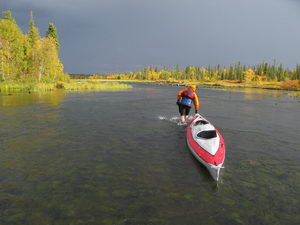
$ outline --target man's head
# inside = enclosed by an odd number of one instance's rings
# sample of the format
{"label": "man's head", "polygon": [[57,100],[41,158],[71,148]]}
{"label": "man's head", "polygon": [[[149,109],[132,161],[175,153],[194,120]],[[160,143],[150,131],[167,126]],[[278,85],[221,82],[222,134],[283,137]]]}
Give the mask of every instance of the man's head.
{"label": "man's head", "polygon": [[194,91],[196,91],[197,87],[196,85],[189,85],[189,88],[193,90]]}

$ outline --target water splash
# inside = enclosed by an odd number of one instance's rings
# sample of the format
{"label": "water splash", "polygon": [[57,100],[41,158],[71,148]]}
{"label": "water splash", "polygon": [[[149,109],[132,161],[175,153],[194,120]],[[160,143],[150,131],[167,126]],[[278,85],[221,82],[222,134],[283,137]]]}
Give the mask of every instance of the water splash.
{"label": "water splash", "polygon": [[[173,116],[169,118],[165,116],[158,116],[158,119],[161,120],[168,121],[174,123],[175,123],[179,126],[187,126],[188,122],[182,122],[180,121],[180,117],[178,116]],[[194,117],[190,116],[188,117],[188,121],[189,121]]]}
{"label": "water splash", "polygon": [[179,117],[173,116],[175,117],[172,117],[168,120],[175,123],[181,122],[180,121],[180,117]]}
{"label": "water splash", "polygon": [[161,120],[167,120],[167,117],[162,116],[158,116],[158,119]]}
{"label": "water splash", "polygon": [[181,122],[181,121],[176,124],[179,126],[187,126],[187,123],[185,122]]}
{"label": "water splash", "polygon": [[174,116],[169,118],[165,116],[158,116],[159,121],[160,120],[163,120],[171,122],[176,123],[180,122],[180,117],[176,116],[178,117]]}

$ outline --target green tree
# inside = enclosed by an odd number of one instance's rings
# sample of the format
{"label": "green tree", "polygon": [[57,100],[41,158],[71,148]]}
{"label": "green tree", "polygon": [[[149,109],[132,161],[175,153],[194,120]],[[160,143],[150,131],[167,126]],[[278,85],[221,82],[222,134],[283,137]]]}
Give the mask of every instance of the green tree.
{"label": "green tree", "polygon": [[58,36],[56,28],[53,23],[50,23],[48,29],[46,33],[46,37],[51,38],[54,40],[57,50],[58,52],[59,50],[60,45],[59,43]]}
{"label": "green tree", "polygon": [[30,13],[29,24],[28,39],[32,47],[35,45],[40,38],[40,35],[38,29],[35,25],[35,21],[34,20],[32,10]]}
{"label": "green tree", "polygon": [[32,10],[29,15],[29,19],[28,26],[29,24],[28,37],[29,42],[31,45],[32,48],[35,44],[36,46],[37,41],[41,38],[40,35],[38,28],[35,26],[35,22],[33,18],[33,15]]}
{"label": "green tree", "polygon": [[300,64],[297,64],[295,72],[295,76],[294,79],[300,80]]}
{"label": "green tree", "polygon": [[10,21],[15,24],[16,24],[16,22],[11,13],[11,11],[7,10],[8,11],[4,11],[3,15],[4,14],[3,20],[4,19],[9,20]]}
{"label": "green tree", "polygon": [[27,58],[29,66],[28,69],[28,73],[35,78],[40,77],[41,61],[41,55],[40,48],[41,50],[40,35],[38,29],[35,25],[35,21],[34,20],[32,10],[30,13],[29,24],[29,28],[27,38],[29,45],[29,47],[26,52],[27,52]]}

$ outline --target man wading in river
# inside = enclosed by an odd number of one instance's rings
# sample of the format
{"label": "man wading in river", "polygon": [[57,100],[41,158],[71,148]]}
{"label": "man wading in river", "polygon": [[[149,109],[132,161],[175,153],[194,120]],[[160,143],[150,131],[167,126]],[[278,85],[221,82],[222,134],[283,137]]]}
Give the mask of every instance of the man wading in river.
{"label": "man wading in river", "polygon": [[179,108],[180,118],[180,119],[182,123],[186,123],[192,104],[194,104],[195,109],[195,113],[197,113],[199,108],[199,102],[198,97],[196,93],[196,85],[191,85],[186,88],[182,90],[179,91],[177,95],[177,104]]}

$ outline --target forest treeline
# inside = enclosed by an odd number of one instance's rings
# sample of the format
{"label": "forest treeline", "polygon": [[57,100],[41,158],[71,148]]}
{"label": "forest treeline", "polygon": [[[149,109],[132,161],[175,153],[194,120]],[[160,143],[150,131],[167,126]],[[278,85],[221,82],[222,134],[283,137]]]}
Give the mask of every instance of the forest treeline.
{"label": "forest treeline", "polygon": [[146,67],[143,71],[120,74],[103,75],[97,74],[89,77],[92,78],[120,79],[139,80],[153,80],[178,81],[182,80],[199,81],[208,81],[229,80],[241,82],[262,81],[283,81],[300,80],[300,65],[296,65],[295,69],[291,69],[284,68],[282,64],[278,65],[276,63],[270,64],[265,62],[258,65],[254,66],[243,65],[239,63],[226,67],[218,65],[213,67],[210,66],[205,68],[206,67],[187,66],[182,72],[177,65],[175,69],[164,69],[160,70],[157,68],[150,67]]}
{"label": "forest treeline", "polygon": [[60,60],[58,55],[59,49],[59,42],[55,24],[50,23],[46,33],[45,37],[41,37],[38,28],[36,27],[32,12],[30,13],[29,20],[29,28],[26,34],[23,33],[13,17],[10,11],[5,11],[2,18],[0,20],[0,81],[17,81],[52,82],[66,80],[70,79],[68,75],[64,74],[63,69],[63,65]]}

